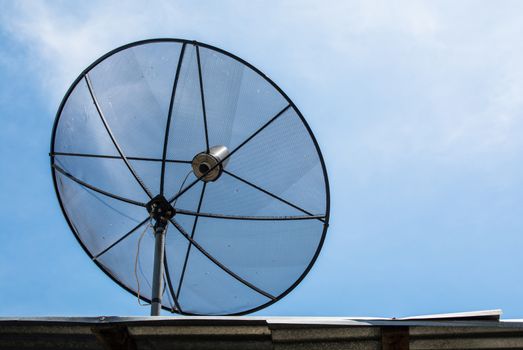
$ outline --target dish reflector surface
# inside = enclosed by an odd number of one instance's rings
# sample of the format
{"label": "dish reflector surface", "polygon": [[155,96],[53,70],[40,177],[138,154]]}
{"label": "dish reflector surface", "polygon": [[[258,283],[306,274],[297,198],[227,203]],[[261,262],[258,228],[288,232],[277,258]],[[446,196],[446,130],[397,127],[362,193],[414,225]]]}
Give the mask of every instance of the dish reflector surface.
{"label": "dish reflector surface", "polygon": [[[159,39],[133,43],[117,49],[100,58],[81,74],[64,97],[55,121],[51,146],[51,166],[58,199],[71,229],[86,252],[100,268],[125,289],[147,302],[151,301],[151,284],[154,248],[154,235],[146,205],[155,196],[162,194],[177,211],[169,221],[166,236],[163,308],[180,314],[203,315],[221,315],[242,314],[258,310],[280,299],[296,286],[311,268],[320,251],[327,230],[329,214],[329,192],[325,166],[317,143],[308,125],[292,101],[268,78],[247,62],[223,50],[197,42],[174,39]],[[194,174],[192,162],[196,155],[214,148],[226,147],[225,157],[209,163],[220,168],[220,175],[204,182],[203,173]]]}

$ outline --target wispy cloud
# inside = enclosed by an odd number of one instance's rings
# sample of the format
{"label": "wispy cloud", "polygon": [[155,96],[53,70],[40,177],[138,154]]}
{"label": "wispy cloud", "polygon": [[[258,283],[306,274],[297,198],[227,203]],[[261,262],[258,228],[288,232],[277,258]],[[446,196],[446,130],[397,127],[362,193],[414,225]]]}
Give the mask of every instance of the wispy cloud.
{"label": "wispy cloud", "polygon": [[[82,70],[99,56],[115,47],[130,41],[146,38],[158,30],[159,23],[169,23],[171,27],[182,27],[185,21],[183,16],[172,2],[164,1],[153,7],[137,1],[124,4],[104,2],[96,2],[85,4],[62,2],[37,2],[28,1],[9,4],[11,8],[4,13],[2,20],[4,30],[9,33],[12,39],[24,46],[28,54],[24,66],[37,72],[42,87],[46,94],[50,95],[54,105],[72,81]],[[166,21],[168,15],[171,21]]]}
{"label": "wispy cloud", "polygon": [[[520,138],[514,136],[522,131],[523,51],[518,45],[523,27],[515,9],[516,3],[503,6],[488,4],[441,2],[398,2],[376,1],[319,3],[314,1],[248,2],[227,1],[219,5],[209,2],[194,5],[169,1],[91,2],[79,5],[66,2],[22,1],[3,5],[9,9],[2,14],[2,27],[14,41],[24,46],[28,55],[22,66],[36,71],[43,93],[48,96],[53,110],[68,86],[83,69],[99,56],[115,47],[134,40],[163,36],[195,38],[233,48],[239,45],[246,54],[257,58],[272,72],[284,74],[289,86],[308,86],[305,94],[316,94],[324,104],[334,104],[336,119],[358,118],[366,120],[352,137],[361,144],[369,142],[367,152],[376,152],[383,157],[397,157],[407,154],[484,152],[489,149],[514,148]],[[329,100],[333,94],[341,94],[342,102],[351,104],[367,99],[369,106],[361,105],[348,116],[342,104]],[[319,114],[322,109],[311,104],[308,109]]]}
{"label": "wispy cloud", "polygon": [[[240,42],[250,41],[253,45],[265,46],[269,42],[280,41],[302,55],[309,51],[313,42],[319,43],[321,49],[328,47],[334,54],[355,52],[345,50],[351,46],[353,36],[386,30],[398,26],[397,30],[410,33],[415,36],[422,36],[433,31],[434,21],[425,7],[418,5],[406,8],[395,8],[384,2],[339,3],[321,4],[312,1],[306,2],[289,1],[269,3],[261,2],[247,4],[242,2],[226,2],[219,6],[209,3],[192,6],[184,5],[171,1],[158,1],[146,3],[142,1],[130,1],[125,3],[96,1],[85,4],[72,4],[63,1],[49,2],[22,1],[14,3],[4,3],[6,9],[2,17],[2,28],[16,41],[26,46],[29,57],[27,62],[40,72],[45,91],[52,91],[57,87],[62,91],[80,71],[96,58],[116,46],[135,40],[160,36],[190,36],[221,40],[215,31],[220,31],[227,36],[241,35]],[[306,76],[317,62],[309,62],[302,73]],[[230,17],[227,23],[222,22],[224,17]]]}

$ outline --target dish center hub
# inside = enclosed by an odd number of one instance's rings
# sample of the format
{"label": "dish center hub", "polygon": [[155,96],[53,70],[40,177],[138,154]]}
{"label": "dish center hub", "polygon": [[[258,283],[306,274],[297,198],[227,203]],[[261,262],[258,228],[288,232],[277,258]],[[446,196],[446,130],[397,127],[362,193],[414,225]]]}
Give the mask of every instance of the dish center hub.
{"label": "dish center hub", "polygon": [[222,145],[210,147],[209,152],[203,152],[199,153],[193,158],[192,163],[192,168],[194,173],[196,177],[200,178],[201,177],[203,181],[207,182],[211,181],[215,181],[219,178],[222,173],[224,168],[228,162],[229,158],[225,158],[229,155],[228,149]]}
{"label": "dish center hub", "polygon": [[146,204],[146,208],[149,213],[153,219],[157,222],[165,222],[172,218],[176,213],[174,208],[163,195],[158,195],[152,199]]}

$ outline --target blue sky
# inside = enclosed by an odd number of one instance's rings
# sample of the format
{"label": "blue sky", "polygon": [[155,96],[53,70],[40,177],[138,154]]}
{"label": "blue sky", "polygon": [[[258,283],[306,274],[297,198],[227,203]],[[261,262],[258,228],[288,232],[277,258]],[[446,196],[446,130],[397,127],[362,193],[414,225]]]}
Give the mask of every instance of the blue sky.
{"label": "blue sky", "polygon": [[291,294],[258,315],[361,316],[403,316],[419,314],[501,308],[507,318],[523,318],[523,279],[521,275],[523,236],[523,49],[520,44],[523,31],[522,2],[412,2],[364,1],[360,2],[262,1],[189,2],[159,1],[144,5],[142,1],[119,2],[0,1],[0,151],[3,162],[0,171],[0,221],[0,316],[55,315],[145,315],[150,311],[100,272],[76,242],[60,211],[52,185],[48,155],[53,120],[61,98],[77,75],[96,58],[116,47],[132,41],[157,37],[171,37],[193,39],[221,47],[249,61],[269,76],[288,94],[306,117],[322,148],[331,184],[331,224],[322,253],[309,275]]}

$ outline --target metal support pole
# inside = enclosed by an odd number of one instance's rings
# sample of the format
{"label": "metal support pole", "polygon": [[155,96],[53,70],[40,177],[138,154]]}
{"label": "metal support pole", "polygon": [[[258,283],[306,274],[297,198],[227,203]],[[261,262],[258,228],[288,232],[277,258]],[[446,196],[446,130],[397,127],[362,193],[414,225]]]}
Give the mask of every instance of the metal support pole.
{"label": "metal support pole", "polygon": [[161,309],[162,286],[163,282],[164,266],[163,268],[164,260],[165,232],[166,223],[162,220],[158,220],[154,226],[155,236],[154,268],[153,271],[152,296],[151,303],[151,316],[159,316]]}

